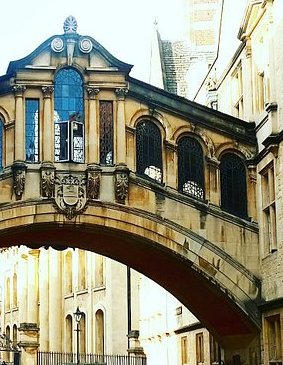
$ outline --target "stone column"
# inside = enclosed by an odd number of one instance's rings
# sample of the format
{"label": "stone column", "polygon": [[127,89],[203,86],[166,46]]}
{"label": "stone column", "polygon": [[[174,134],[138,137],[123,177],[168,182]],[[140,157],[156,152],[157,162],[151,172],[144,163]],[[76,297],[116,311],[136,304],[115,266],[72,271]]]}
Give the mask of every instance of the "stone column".
{"label": "stone column", "polygon": [[208,176],[205,176],[205,180],[207,181],[205,189],[206,189],[206,196],[209,201],[213,204],[218,205],[220,204],[220,192],[219,187],[220,185],[218,180],[219,178],[219,161],[214,157],[210,158],[207,158],[208,174]]}
{"label": "stone column", "polygon": [[43,98],[43,130],[42,137],[43,141],[42,148],[42,160],[46,162],[51,162],[54,158],[54,120],[52,111],[51,106],[51,98],[54,88],[53,86],[42,86]]}
{"label": "stone column", "polygon": [[22,254],[20,259],[19,262],[19,266],[18,287],[18,291],[19,313],[19,323],[23,323],[27,322],[27,290],[28,282],[27,277],[28,279],[27,272],[27,260],[28,256],[26,254]]}
{"label": "stone column", "polygon": [[125,111],[125,98],[128,92],[128,89],[124,88],[119,88],[115,90],[117,97],[117,111],[116,136],[116,164],[125,164],[126,162],[126,134]]}
{"label": "stone column", "polygon": [[49,315],[49,350],[61,352],[61,342],[62,312],[62,295],[61,282],[62,280],[61,273],[60,252],[59,252],[51,248],[49,250]]}
{"label": "stone column", "polygon": [[15,150],[15,160],[18,161],[24,161],[25,159],[25,132],[24,127],[25,129],[24,118],[23,95],[26,88],[25,86],[21,85],[16,85],[12,88],[14,89],[15,97],[15,138],[14,142]]}
{"label": "stone column", "polygon": [[257,196],[256,188],[257,182],[257,171],[256,166],[251,165],[249,166],[248,167],[248,182],[247,186],[248,190],[247,192],[248,200],[248,208],[249,206],[248,212],[248,216],[252,218],[252,220],[257,221],[257,206],[256,208]]}
{"label": "stone column", "polygon": [[176,168],[177,164],[176,153],[176,144],[170,141],[165,141],[166,155],[166,167],[167,165],[166,178],[164,175],[164,182],[169,186],[175,189],[177,189],[177,171],[178,169]]}
{"label": "stone column", "polygon": [[39,250],[35,249],[36,250],[31,250],[29,251],[28,260],[28,285],[27,290],[28,290],[27,313],[27,322],[30,324],[37,324],[38,322],[38,284],[37,286],[38,280],[37,281],[38,264]]}
{"label": "stone column", "polygon": [[20,323],[19,331],[20,337],[19,346],[21,349],[21,364],[26,365],[24,364],[33,365],[37,365],[37,360],[38,338],[38,328],[36,324],[34,323]]}
{"label": "stone column", "polygon": [[39,304],[40,302],[39,311],[40,335],[40,349],[43,351],[49,351],[49,292],[49,285],[48,281],[49,277],[49,266],[48,262],[49,256],[49,251],[42,248],[40,252],[39,263]]}
{"label": "stone column", "polygon": [[97,115],[98,111],[97,110],[97,96],[100,90],[97,88],[91,87],[87,87],[86,91],[87,90],[89,97],[88,105],[89,109],[88,123],[85,127],[87,132],[88,146],[88,153],[86,157],[88,163],[99,163],[99,129]]}

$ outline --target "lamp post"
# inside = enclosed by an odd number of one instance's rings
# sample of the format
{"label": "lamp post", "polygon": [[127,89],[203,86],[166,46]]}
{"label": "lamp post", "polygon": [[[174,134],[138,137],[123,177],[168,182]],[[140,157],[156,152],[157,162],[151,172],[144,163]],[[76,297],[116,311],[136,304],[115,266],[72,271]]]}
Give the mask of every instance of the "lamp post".
{"label": "lamp post", "polygon": [[79,327],[79,323],[82,317],[83,312],[80,311],[78,306],[77,309],[75,313],[74,314],[75,319],[77,323],[77,328],[75,330],[77,333],[77,364],[81,363],[80,362],[79,344],[79,334],[80,330]]}

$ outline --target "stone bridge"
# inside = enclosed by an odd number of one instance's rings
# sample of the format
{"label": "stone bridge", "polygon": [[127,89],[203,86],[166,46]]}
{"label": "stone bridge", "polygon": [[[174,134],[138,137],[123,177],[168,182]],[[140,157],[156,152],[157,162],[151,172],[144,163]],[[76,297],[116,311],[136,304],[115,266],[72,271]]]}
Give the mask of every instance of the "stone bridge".
{"label": "stone bridge", "polygon": [[0,198],[0,247],[25,244],[32,247],[49,246],[62,250],[65,246],[82,248],[102,254],[128,265],[153,279],[174,295],[198,317],[225,348],[244,348],[260,331],[261,317],[257,306],[261,299],[258,236],[255,203],[255,170],[253,161],[256,151],[256,143],[253,125],[171,94],[130,77],[131,66],[118,60],[91,37],[80,36],[73,25],[61,35],[51,37],[25,58],[10,63],[6,74],[0,78],[0,123],[1,147]]}

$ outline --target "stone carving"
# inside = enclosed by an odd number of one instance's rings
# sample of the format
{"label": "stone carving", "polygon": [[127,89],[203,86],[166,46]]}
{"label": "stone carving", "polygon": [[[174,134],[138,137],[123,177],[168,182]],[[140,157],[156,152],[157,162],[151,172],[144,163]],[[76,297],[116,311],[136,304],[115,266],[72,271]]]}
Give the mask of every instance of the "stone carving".
{"label": "stone carving", "polygon": [[90,39],[86,38],[82,38],[80,41],[79,46],[80,51],[84,53],[90,53],[92,49],[92,43]]}
{"label": "stone carving", "polygon": [[115,192],[116,200],[121,203],[124,203],[126,198],[127,198],[129,186],[129,170],[126,166],[121,164],[117,166],[116,170],[115,181]]}
{"label": "stone carving", "polygon": [[62,39],[62,38],[57,37],[53,39],[51,43],[51,47],[54,52],[59,52],[63,51],[64,47],[64,43]]}
{"label": "stone carving", "polygon": [[26,90],[26,86],[20,84],[16,84],[13,86],[13,90],[15,94],[15,96],[22,97],[25,90]]}
{"label": "stone carving", "polygon": [[124,100],[125,98],[128,93],[128,89],[126,88],[117,88],[115,91],[115,92],[117,96],[118,100]]}
{"label": "stone carving", "polygon": [[76,33],[77,31],[77,22],[75,18],[71,15],[67,17],[64,23],[63,30],[64,28],[64,33]]}
{"label": "stone carving", "polygon": [[45,197],[49,198],[54,197],[55,183],[55,171],[50,169],[51,170],[42,170],[41,173],[41,182],[42,196]]}
{"label": "stone carving", "polygon": [[99,90],[101,89],[93,87],[89,86],[90,87],[86,87],[86,90],[88,94],[90,99],[95,99],[97,94],[101,91]]}
{"label": "stone carving", "polygon": [[86,179],[84,174],[65,174],[56,174],[55,183],[55,202],[54,206],[57,211],[64,214],[70,220],[76,216],[84,211],[87,207],[86,202],[87,202],[86,193]]}
{"label": "stone carving", "polygon": [[87,174],[87,198],[91,200],[98,199],[99,197],[100,188],[101,174],[101,169],[99,166],[95,165],[91,165],[88,167]]}
{"label": "stone carving", "polygon": [[25,180],[26,170],[27,168],[24,162],[17,161],[13,164],[12,168],[13,174],[13,187],[14,195],[15,193],[17,199],[21,199],[23,193],[25,188]]}
{"label": "stone carving", "polygon": [[50,98],[54,90],[54,87],[52,86],[42,86],[43,97],[46,98]]}

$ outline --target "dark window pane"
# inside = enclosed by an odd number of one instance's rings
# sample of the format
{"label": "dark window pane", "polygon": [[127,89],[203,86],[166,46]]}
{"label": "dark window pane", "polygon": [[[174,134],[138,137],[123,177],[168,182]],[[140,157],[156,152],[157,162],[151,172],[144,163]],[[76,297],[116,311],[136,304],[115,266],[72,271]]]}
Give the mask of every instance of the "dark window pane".
{"label": "dark window pane", "polygon": [[136,143],[137,165],[137,174],[145,175],[159,182],[162,182],[162,153],[161,136],[159,128],[152,122],[148,120],[143,120],[137,124],[136,131]]}
{"label": "dark window pane", "polygon": [[229,212],[238,216],[246,218],[247,216],[247,199],[246,176],[246,171],[245,166],[241,159],[237,156],[230,153],[226,153],[221,159],[220,167],[221,189],[221,208]]}
{"label": "dark window pane", "polygon": [[187,136],[180,139],[178,145],[178,187],[179,191],[196,197],[202,199],[204,198],[204,175],[203,156],[203,152],[199,142],[195,139]]}
{"label": "dark window pane", "polygon": [[100,126],[100,163],[107,165],[113,165],[113,103],[110,101],[100,101],[99,104]]}
{"label": "dark window pane", "polygon": [[26,161],[31,162],[39,162],[39,149],[38,151],[39,145],[39,99],[26,99],[25,122],[25,141]]}

